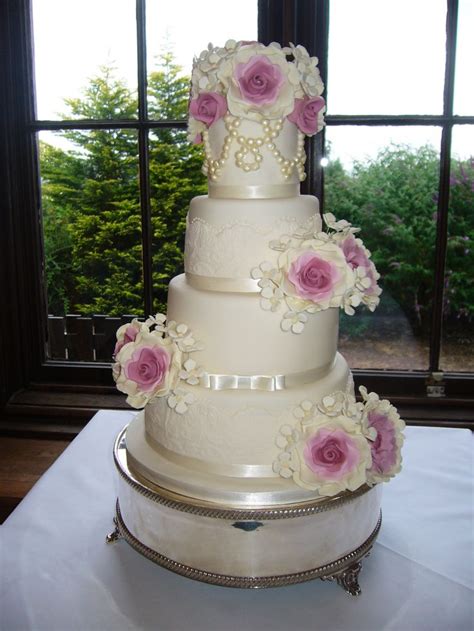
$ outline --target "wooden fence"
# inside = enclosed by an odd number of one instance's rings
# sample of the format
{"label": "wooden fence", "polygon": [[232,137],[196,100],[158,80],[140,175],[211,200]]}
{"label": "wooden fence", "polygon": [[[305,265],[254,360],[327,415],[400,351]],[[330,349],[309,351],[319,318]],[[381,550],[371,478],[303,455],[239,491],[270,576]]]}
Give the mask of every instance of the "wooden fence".
{"label": "wooden fence", "polygon": [[122,324],[130,322],[136,316],[130,315],[124,315],[120,317],[113,317],[102,315],[95,315],[87,317],[71,314],[64,316],[48,316],[48,355],[49,359],[76,361],[103,362],[111,362],[116,340],[116,331]]}

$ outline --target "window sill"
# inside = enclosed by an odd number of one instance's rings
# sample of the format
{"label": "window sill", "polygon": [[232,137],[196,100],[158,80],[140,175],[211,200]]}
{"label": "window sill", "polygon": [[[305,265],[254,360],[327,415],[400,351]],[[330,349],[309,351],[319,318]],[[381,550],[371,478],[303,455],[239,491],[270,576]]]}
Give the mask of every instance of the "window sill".
{"label": "window sill", "polygon": [[[46,436],[58,438],[70,438],[78,434],[99,409],[130,409],[125,400],[125,396],[120,394],[112,387],[90,386],[76,386],[56,384],[32,384],[30,388],[21,390],[13,395],[7,404],[0,412],[0,434],[14,436]],[[432,397],[391,395],[390,400],[397,407],[402,418],[410,425],[420,425],[469,428],[474,431],[474,399],[461,397]]]}

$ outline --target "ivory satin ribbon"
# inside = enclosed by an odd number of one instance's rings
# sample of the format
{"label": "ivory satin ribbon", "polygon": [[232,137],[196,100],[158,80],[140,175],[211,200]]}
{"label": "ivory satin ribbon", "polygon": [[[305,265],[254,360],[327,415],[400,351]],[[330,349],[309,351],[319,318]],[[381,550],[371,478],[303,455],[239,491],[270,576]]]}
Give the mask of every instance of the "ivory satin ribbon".
{"label": "ivory satin ribbon", "polygon": [[335,360],[334,360],[320,367],[286,375],[245,375],[215,374],[205,373],[200,377],[200,386],[214,390],[257,390],[270,392],[284,390],[289,388],[301,386],[314,381],[320,377],[326,375],[332,367]]}
{"label": "ivory satin ribbon", "polygon": [[188,272],[186,272],[186,279],[191,286],[199,290],[215,291],[220,292],[245,293],[259,293],[261,289],[258,284],[258,281],[250,278],[237,278],[215,277],[203,276]]}
{"label": "ivory satin ribbon", "polygon": [[146,440],[157,453],[170,462],[176,465],[186,468],[213,475],[219,475],[231,477],[260,478],[258,477],[279,477],[273,472],[272,465],[234,464],[230,464],[212,463],[189,456],[182,455],[168,449],[162,445],[146,432]]}
{"label": "ivory satin ribbon", "polygon": [[226,185],[216,185],[209,181],[208,187],[209,197],[214,198],[251,199],[269,199],[294,197],[299,195],[300,187],[299,183],[288,183],[276,185],[254,185],[250,186]]}

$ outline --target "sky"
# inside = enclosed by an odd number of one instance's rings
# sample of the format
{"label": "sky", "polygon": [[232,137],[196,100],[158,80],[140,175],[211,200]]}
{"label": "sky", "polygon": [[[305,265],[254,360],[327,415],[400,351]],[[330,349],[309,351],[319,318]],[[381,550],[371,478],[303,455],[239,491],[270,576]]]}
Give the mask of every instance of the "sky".
{"label": "sky", "polygon": [[[445,40],[445,0],[331,0],[327,98],[329,114],[441,114],[442,110]],[[135,0],[33,0],[38,118],[44,120],[58,120],[65,111],[64,98],[80,96],[89,79],[97,74],[100,65],[115,65],[118,76],[124,79],[132,90],[136,88]],[[193,57],[210,43],[222,46],[227,39],[257,39],[257,0],[238,0],[238,11],[229,11],[229,3],[219,0],[172,0],[147,0],[148,71],[154,68],[157,55],[171,44],[178,64],[189,74]],[[341,159],[348,169],[355,160],[369,159],[392,142],[416,147],[429,143],[438,149],[441,129],[430,127],[334,127],[327,128],[326,137],[332,147],[330,157]],[[460,0],[455,99],[455,114],[474,115],[474,91],[471,78],[474,55],[474,0]],[[463,159],[474,154],[474,126],[464,127],[453,132],[453,152]],[[62,144],[53,134],[42,132],[42,138],[55,144]]]}

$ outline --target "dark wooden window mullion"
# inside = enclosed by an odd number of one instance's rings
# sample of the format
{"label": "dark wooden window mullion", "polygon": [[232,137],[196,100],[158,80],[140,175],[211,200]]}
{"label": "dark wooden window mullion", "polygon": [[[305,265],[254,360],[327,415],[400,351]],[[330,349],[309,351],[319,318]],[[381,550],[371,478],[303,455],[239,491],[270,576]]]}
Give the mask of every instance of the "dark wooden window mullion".
{"label": "dark wooden window mullion", "polygon": [[138,112],[139,116],[138,135],[139,165],[140,204],[141,212],[142,242],[143,277],[144,289],[144,303],[145,315],[151,315],[153,311],[152,254],[152,242],[151,201],[149,171],[149,129],[142,123],[148,119],[147,94],[147,70],[146,47],[146,0],[137,0],[136,7],[137,33],[138,91]]}
{"label": "dark wooden window mullion", "polygon": [[445,271],[447,252],[448,230],[448,212],[450,189],[451,148],[455,68],[457,21],[458,17],[458,0],[447,0],[446,43],[446,54],[443,114],[448,120],[443,126],[441,141],[439,190],[437,214],[436,259],[435,263],[433,301],[430,337],[430,360],[429,367],[431,372],[438,371],[441,346],[443,315]]}

